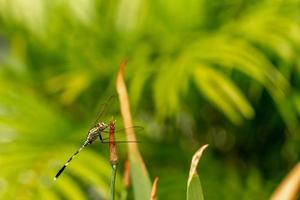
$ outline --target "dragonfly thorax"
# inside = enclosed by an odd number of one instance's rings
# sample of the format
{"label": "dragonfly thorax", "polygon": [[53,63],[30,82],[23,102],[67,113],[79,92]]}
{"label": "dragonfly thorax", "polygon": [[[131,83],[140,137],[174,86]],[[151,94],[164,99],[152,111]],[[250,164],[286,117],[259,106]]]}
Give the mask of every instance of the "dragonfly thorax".
{"label": "dragonfly thorax", "polygon": [[87,138],[87,143],[90,144],[95,140],[96,140],[99,135],[100,135],[102,131],[106,129],[109,126],[103,122],[100,122],[95,125],[97,126],[95,126],[89,130],[89,132]]}
{"label": "dragonfly thorax", "polygon": [[102,131],[108,127],[108,125],[103,122],[99,122],[98,124],[97,122],[97,127],[99,127],[99,130]]}

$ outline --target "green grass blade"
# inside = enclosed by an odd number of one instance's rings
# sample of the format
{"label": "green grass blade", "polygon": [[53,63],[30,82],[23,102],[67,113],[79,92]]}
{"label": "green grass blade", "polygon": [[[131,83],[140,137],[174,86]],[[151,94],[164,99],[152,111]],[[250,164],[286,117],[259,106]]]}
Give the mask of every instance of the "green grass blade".
{"label": "green grass blade", "polygon": [[187,189],[187,200],[204,200],[204,198],[201,184],[198,174],[194,174],[189,185]]}
{"label": "green grass blade", "polygon": [[135,199],[148,199],[150,196],[151,190],[151,186],[148,173],[145,167],[143,167],[144,164],[142,160],[140,160],[138,156],[131,155],[130,157],[131,171],[131,176],[133,187]]}

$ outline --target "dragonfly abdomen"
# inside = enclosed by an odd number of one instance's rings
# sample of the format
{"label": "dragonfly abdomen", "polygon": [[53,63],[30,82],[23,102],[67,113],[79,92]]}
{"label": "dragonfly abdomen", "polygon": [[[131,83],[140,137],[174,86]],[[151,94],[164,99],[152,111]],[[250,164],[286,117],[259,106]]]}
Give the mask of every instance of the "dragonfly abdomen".
{"label": "dragonfly abdomen", "polygon": [[76,155],[85,147],[90,143],[86,142],[74,153],[64,165],[58,172],[54,178],[55,181],[65,169]]}

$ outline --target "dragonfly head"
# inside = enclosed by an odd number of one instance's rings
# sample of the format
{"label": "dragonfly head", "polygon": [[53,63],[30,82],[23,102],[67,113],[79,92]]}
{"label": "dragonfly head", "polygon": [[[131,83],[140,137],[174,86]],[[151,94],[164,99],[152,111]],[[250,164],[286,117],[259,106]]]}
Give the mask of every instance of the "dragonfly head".
{"label": "dragonfly head", "polygon": [[99,122],[98,125],[101,131],[102,130],[103,130],[107,128],[109,126],[103,122]]}

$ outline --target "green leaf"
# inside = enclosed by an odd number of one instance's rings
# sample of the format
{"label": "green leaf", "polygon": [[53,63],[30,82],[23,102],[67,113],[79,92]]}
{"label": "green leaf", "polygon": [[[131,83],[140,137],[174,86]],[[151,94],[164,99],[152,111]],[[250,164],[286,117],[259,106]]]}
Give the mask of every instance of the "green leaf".
{"label": "green leaf", "polygon": [[[187,65],[184,56],[174,62],[168,59],[162,61],[165,63],[161,67],[161,71],[158,75],[154,84],[154,90],[156,91],[154,94],[155,101],[158,112],[162,117],[169,116],[176,114],[180,105],[180,101],[179,96],[187,91],[188,87],[188,75],[189,69]],[[172,84],[172,87],[169,85]]]}
{"label": "green leaf", "polygon": [[197,68],[195,68],[193,75],[194,80],[200,91],[213,103],[220,109],[235,123],[240,123],[242,120],[242,115],[246,118],[250,118],[254,116],[254,111],[251,106],[238,88],[228,79],[216,70],[215,71],[212,67],[200,66]]}
{"label": "green leaf", "polygon": [[150,197],[151,191],[151,182],[150,182],[148,173],[145,168],[142,160],[140,160],[138,156],[130,155],[130,161],[131,169],[130,173],[133,175],[131,175],[134,192],[135,199],[145,199]]}
{"label": "green leaf", "polygon": [[[0,80],[0,97],[0,107],[2,112],[0,114],[0,142],[2,147],[0,151],[0,167],[2,171],[0,179],[6,180],[8,186],[4,194],[0,193],[0,198],[11,199],[7,198],[14,194],[22,192],[24,190],[28,191],[28,198],[35,198],[30,196],[30,194],[35,194],[41,197],[41,199],[59,199],[62,195],[67,199],[76,199],[80,200],[87,199],[87,193],[84,188],[86,187],[93,188],[99,196],[108,197],[110,167],[107,161],[98,153],[93,153],[91,146],[81,153],[68,167],[65,172],[55,183],[52,178],[72,152],[78,148],[78,143],[73,145],[70,141],[70,135],[74,136],[78,133],[85,135],[84,131],[79,131],[71,128],[67,117],[63,115],[41,98],[36,95],[27,87],[20,84],[17,88],[16,82]],[[67,144],[61,141],[68,141]],[[79,140],[71,140],[73,142]],[[70,174],[74,175],[71,178]],[[80,180],[80,185],[77,181]]]}
{"label": "green leaf", "polygon": [[199,174],[194,174],[196,175],[193,175],[192,179],[188,187],[187,192],[187,200],[204,200],[204,198],[201,184],[200,179],[198,175]]}
{"label": "green leaf", "polygon": [[79,185],[73,180],[67,176],[65,176],[65,177],[55,182],[55,184],[57,188],[65,197],[69,199],[80,200],[85,200],[86,198],[84,192],[81,190],[80,185]]}

